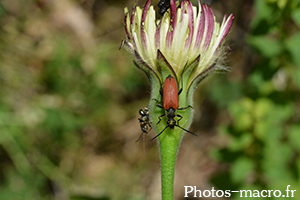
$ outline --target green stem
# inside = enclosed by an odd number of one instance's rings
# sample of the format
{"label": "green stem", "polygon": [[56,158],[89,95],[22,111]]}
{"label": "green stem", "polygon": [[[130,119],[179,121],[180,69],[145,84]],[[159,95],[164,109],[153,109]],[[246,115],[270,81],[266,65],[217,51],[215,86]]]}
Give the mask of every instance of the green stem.
{"label": "green stem", "polygon": [[[165,110],[155,105],[162,105],[162,97],[159,91],[160,87],[152,87],[152,97],[149,105],[150,115],[150,120],[152,124],[152,127],[158,135],[162,130],[164,130],[158,138],[160,150],[161,166],[161,178],[162,196],[162,200],[174,200],[174,185],[175,167],[177,155],[180,143],[185,131],[176,126],[171,131],[169,127],[166,128],[167,124],[167,116],[161,117],[160,123],[158,123],[161,115],[165,114]],[[188,108],[183,110],[177,110],[177,113],[183,116],[178,125],[186,129],[188,129],[191,123],[193,110],[192,108]],[[193,103],[186,98],[186,90],[183,90],[182,94],[179,97],[179,103],[181,107],[185,107]],[[179,117],[175,117],[175,120],[179,120]],[[190,104],[186,103],[189,102]]]}
{"label": "green stem", "polygon": [[162,139],[159,139],[160,152],[161,162],[161,178],[162,196],[162,200],[173,200],[174,198],[174,183],[175,167],[178,149],[180,142],[180,138],[174,137],[175,129],[171,131],[170,130],[166,130]]}
{"label": "green stem", "polygon": [[[160,67],[161,79],[152,71],[148,73],[152,87],[150,104],[149,105],[149,116],[152,127],[155,130],[156,134],[160,134],[158,138],[160,150],[161,166],[161,178],[162,196],[162,200],[174,200],[174,185],[175,167],[178,149],[182,138],[184,134],[184,129],[188,129],[192,121],[193,110],[190,108],[179,110],[178,109],[175,118],[177,127],[176,125],[172,130],[168,126],[166,113],[165,109],[161,108],[163,105],[163,97],[161,93],[161,89],[163,88],[163,83],[168,75],[176,77],[172,68],[159,50],[158,53],[158,62]],[[181,109],[190,105],[192,106],[192,91],[190,92],[190,96],[187,96],[187,84],[190,73],[182,77],[184,81],[182,81],[182,85],[180,84],[181,82],[177,80],[179,86],[182,91],[179,96],[179,103]],[[141,62],[141,66],[145,68],[145,71],[147,71],[148,67],[145,62]],[[189,68],[189,72],[192,71],[193,66]],[[196,63],[197,64],[198,60],[192,63]]]}

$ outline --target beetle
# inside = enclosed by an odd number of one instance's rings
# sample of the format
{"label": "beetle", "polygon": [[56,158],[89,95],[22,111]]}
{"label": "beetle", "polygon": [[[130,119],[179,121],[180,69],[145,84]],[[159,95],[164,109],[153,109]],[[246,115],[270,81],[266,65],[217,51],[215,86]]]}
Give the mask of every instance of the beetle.
{"label": "beetle", "polygon": [[138,118],[141,130],[142,130],[142,132],[140,136],[136,141],[137,143],[143,135],[148,133],[152,128],[149,120],[149,111],[148,107],[142,107],[139,109],[139,113],[141,116],[142,117]]}
{"label": "beetle", "polygon": [[170,0],[160,0],[158,4],[156,5],[159,7],[159,11],[158,12],[162,17],[166,11],[170,8]]}
{"label": "beetle", "polygon": [[[153,138],[150,141],[154,140],[156,138],[164,132],[167,127],[168,129],[168,127],[172,130],[173,130],[175,126],[180,128],[185,131],[193,135],[197,136],[197,135],[187,130],[180,126],[179,127],[179,122],[183,117],[179,114],[177,114],[177,110],[182,110],[190,108],[193,108],[190,105],[186,107],[179,108],[179,102],[178,98],[181,92],[182,92],[182,88],[178,91],[177,83],[176,82],[174,78],[170,75],[166,78],[166,79],[164,83],[163,88],[161,93],[163,97],[163,106],[160,105],[156,103],[156,106],[165,110],[165,114],[162,115],[158,117],[159,119],[158,123],[156,124],[160,123],[162,117],[167,117],[167,126],[158,134]],[[178,119],[176,123],[175,117],[179,117],[179,121]]]}

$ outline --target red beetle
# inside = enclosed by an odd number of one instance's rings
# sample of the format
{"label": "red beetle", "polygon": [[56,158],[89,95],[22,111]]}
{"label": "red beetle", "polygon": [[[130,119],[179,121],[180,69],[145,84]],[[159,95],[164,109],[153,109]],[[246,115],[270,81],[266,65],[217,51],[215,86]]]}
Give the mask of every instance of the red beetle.
{"label": "red beetle", "polygon": [[[168,118],[167,123],[167,125],[160,133],[150,140],[151,141],[158,137],[164,130],[168,127],[172,130],[175,126],[180,128],[185,131],[194,135],[197,136],[197,135],[189,131],[178,125],[179,122],[183,117],[175,112],[178,110],[183,110],[188,108],[192,108],[191,106],[183,107],[184,108],[179,108],[179,104],[178,97],[182,90],[181,88],[179,92],[178,93],[178,89],[177,84],[174,78],[173,78],[170,74],[166,79],[163,86],[163,90],[162,94],[163,98],[163,106],[156,104],[156,106],[161,108],[165,110],[165,114],[159,116],[159,120],[156,124],[160,123],[162,117],[166,116]],[[174,119],[176,116],[180,118],[176,124],[176,120]]]}

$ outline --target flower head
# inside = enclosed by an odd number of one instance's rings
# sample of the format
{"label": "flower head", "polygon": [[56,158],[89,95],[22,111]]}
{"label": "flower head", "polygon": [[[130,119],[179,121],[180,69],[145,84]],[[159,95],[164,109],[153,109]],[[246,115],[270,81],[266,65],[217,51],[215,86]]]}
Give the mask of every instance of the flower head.
{"label": "flower head", "polygon": [[[148,0],[143,9],[137,6],[133,7],[131,14],[129,13],[127,8],[125,8],[125,29],[127,38],[124,42],[127,47],[135,56],[135,61],[139,67],[150,73],[155,73],[161,83],[167,75],[171,73],[179,81],[183,73],[188,73],[188,82],[187,87],[194,82],[199,83],[215,66],[217,60],[222,57],[224,50],[222,47],[223,42],[231,27],[234,17],[231,13],[228,17],[225,15],[221,24],[216,21],[212,9],[207,5],[203,4],[199,1],[198,12],[196,7],[189,1],[182,1],[178,9],[175,0],[170,0],[170,7],[169,11],[165,13],[161,19],[157,21],[155,12],[150,0]],[[201,75],[200,80],[196,80],[199,75]],[[166,68],[170,71],[165,72]]]}

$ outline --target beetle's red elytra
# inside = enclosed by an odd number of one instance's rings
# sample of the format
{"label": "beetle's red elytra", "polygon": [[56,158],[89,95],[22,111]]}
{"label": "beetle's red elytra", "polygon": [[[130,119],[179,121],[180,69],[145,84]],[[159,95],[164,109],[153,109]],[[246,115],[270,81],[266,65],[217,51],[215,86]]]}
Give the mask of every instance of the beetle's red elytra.
{"label": "beetle's red elytra", "polygon": [[174,78],[170,75],[166,78],[166,79],[164,83],[163,90],[163,108],[166,110],[170,108],[177,109],[178,109],[179,105],[178,98],[178,91],[177,84]]}
{"label": "beetle's red elytra", "polygon": [[[165,114],[162,115],[158,117],[159,119],[158,123],[156,124],[160,123],[162,117],[167,117],[167,126],[158,134],[153,138],[149,141],[153,140],[163,133],[165,129],[169,127],[172,131],[173,130],[175,126],[180,128],[185,131],[196,136],[198,136],[197,135],[187,130],[180,126],[179,125],[179,121],[183,118],[181,115],[177,114],[177,110],[183,110],[189,108],[193,108],[190,105],[186,107],[179,108],[179,94],[180,94],[182,90],[181,88],[178,92],[178,88],[176,80],[170,75],[166,78],[166,79],[163,86],[162,97],[163,95],[163,106],[159,105],[157,100],[156,106],[165,110]],[[179,117],[179,118],[176,123],[175,117]]]}

